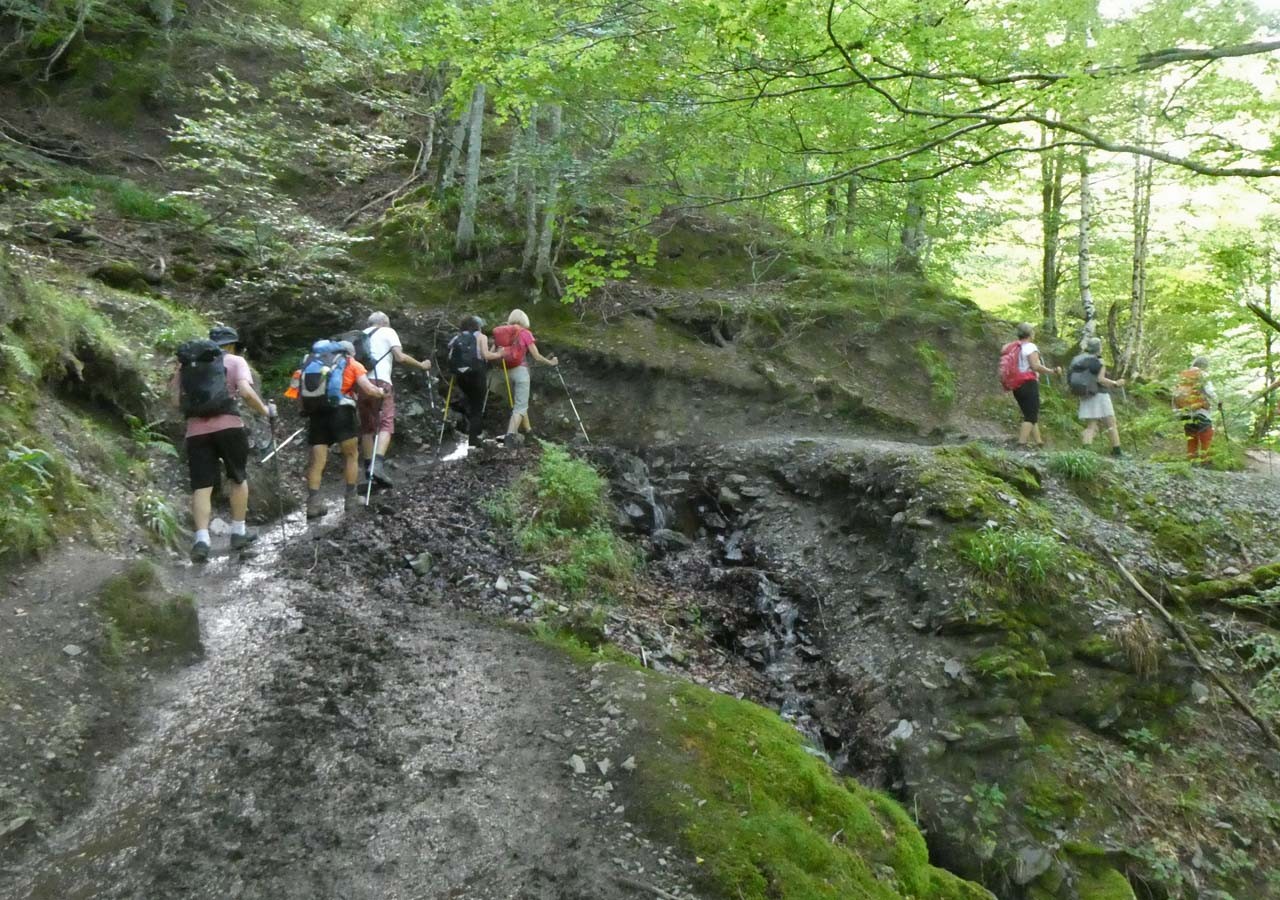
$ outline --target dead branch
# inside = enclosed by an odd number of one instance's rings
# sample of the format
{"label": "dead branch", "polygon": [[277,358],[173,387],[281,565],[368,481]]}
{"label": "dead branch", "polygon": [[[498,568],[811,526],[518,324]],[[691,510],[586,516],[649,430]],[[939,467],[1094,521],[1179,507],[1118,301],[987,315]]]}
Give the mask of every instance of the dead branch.
{"label": "dead branch", "polygon": [[1197,667],[1226,693],[1240,711],[1250,718],[1273,749],[1280,751],[1280,739],[1267,721],[1258,714],[1244,698],[1208,660],[1194,643],[1181,624],[1164,607],[1109,550],[1099,545],[1101,551],[1125,579],[1170,627],[1191,656]]}
{"label": "dead branch", "polygon": [[410,175],[396,187],[390,191],[366,203],[348,215],[343,221],[343,227],[348,226],[365,211],[388,200],[394,200],[425,174],[426,167],[432,154],[433,141],[432,136],[433,128],[431,128],[426,139],[418,139],[420,148]]}

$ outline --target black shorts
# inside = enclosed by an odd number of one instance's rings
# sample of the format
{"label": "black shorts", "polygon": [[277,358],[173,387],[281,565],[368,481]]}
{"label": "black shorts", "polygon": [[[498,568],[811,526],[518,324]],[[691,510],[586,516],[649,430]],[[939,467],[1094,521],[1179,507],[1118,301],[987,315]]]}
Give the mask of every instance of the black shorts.
{"label": "black shorts", "polygon": [[1022,421],[1031,424],[1038,424],[1040,409],[1040,403],[1039,382],[1034,380],[1025,383],[1012,392],[1022,414]]}
{"label": "black shorts", "polygon": [[343,443],[358,436],[358,427],[356,406],[339,406],[310,415],[308,420],[307,439],[309,446],[326,446]]}
{"label": "black shorts", "polygon": [[249,452],[248,432],[244,427],[234,427],[196,436],[188,436],[185,441],[190,477],[191,491],[215,487],[219,479],[219,461],[223,463],[228,480],[239,485],[247,480],[247,463]]}

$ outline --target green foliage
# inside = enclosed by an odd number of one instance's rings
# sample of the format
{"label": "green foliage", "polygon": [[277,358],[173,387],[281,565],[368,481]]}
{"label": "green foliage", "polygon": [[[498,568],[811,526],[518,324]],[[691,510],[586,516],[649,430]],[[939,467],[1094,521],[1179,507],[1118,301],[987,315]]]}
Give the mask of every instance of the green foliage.
{"label": "green foliage", "polygon": [[930,343],[922,341],[915,344],[915,350],[928,376],[932,389],[932,396],[935,404],[942,408],[949,408],[956,400],[956,377],[945,357]]}
{"label": "green foliage", "polygon": [[1053,453],[1047,458],[1047,466],[1052,473],[1070,480],[1087,482],[1095,479],[1103,469],[1103,459],[1090,450],[1078,449]]}
{"label": "green foliage", "polygon": [[673,684],[650,704],[653,716],[666,723],[660,741],[651,742],[637,769],[644,812],[661,827],[676,832],[691,853],[701,858],[707,886],[719,896],[744,900],[844,898],[911,898],[939,900],[975,900],[990,897],[984,889],[930,866],[923,838],[906,813],[892,799],[835,776],[825,762],[810,752],[794,728],[769,710],[689,684]]}
{"label": "green foliage", "polygon": [[1035,593],[1046,586],[1054,575],[1063,573],[1069,561],[1069,550],[1053,535],[1014,529],[984,528],[976,532],[961,536],[958,549],[960,557],[984,577],[1006,583],[1011,587]]}
{"label": "green foliage", "polygon": [[154,426],[160,423],[146,423],[136,416],[126,415],[125,422],[129,429],[131,438],[140,452],[144,455],[153,450],[167,456],[176,458],[178,454],[177,448],[163,433],[156,430]]}
{"label": "green foliage", "polygon": [[635,554],[613,531],[609,520],[605,479],[589,464],[572,456],[559,445],[544,443],[537,470],[527,474],[491,504],[490,511],[496,520],[510,527],[521,551],[545,560],[544,567],[549,576],[574,597],[583,596],[593,589],[605,590],[609,583],[629,576],[635,565]]}
{"label": "green foliage", "polygon": [[58,516],[67,511],[72,503],[80,497],[82,489],[60,457],[53,452],[18,444],[6,449],[0,457],[0,557],[24,557],[44,549],[52,543],[58,528]]}
{"label": "green foliage", "polygon": [[164,497],[156,493],[149,491],[139,496],[135,504],[135,514],[139,522],[159,544],[166,547],[175,548],[181,543],[184,532],[177,513]]}
{"label": "green foliage", "polygon": [[137,562],[118,575],[107,580],[99,592],[98,605],[104,619],[104,658],[119,663],[132,653],[182,654],[197,651],[200,646],[198,619],[194,599],[188,595],[170,595],[164,589],[153,566],[145,562]]}

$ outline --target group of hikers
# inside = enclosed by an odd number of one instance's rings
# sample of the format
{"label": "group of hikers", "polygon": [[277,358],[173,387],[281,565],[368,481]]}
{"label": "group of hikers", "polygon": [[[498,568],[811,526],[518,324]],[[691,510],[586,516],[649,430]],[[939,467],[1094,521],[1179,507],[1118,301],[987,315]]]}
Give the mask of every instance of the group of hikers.
{"label": "group of hikers", "polygon": [[[284,396],[297,400],[303,416],[309,453],[305,473],[307,489],[306,515],[310,520],[324,515],[328,508],[320,492],[330,447],[337,444],[343,458],[344,510],[358,508],[361,474],[386,488],[392,484],[384,462],[395,430],[396,408],[393,372],[396,363],[430,373],[432,361],[409,356],[385,312],[373,312],[364,328],[312,344]],[[230,547],[243,553],[257,537],[247,529],[249,435],[239,411],[242,403],[271,423],[273,438],[277,407],[258,394],[248,362],[240,354],[240,337],[235,329],[221,324],[210,331],[207,340],[188,341],[178,348],[178,367],[171,384],[172,399],[186,419],[185,446],[189,472],[194,539],[190,556],[195,563],[208,560],[211,548],[212,494],[222,475],[227,478],[231,514]],[[479,446],[483,415],[489,391],[489,364],[502,364],[511,411],[503,441],[508,447],[522,442],[522,432],[529,432],[530,361],[557,367],[558,359],[540,354],[526,314],[518,308],[488,337],[481,317],[468,315],[448,345],[449,380],[445,417],[456,384],[464,401],[466,435],[455,458]]]}
{"label": "group of hikers", "polygon": [[[1125,388],[1125,379],[1111,379],[1101,358],[1102,341],[1089,335],[1082,342],[1082,351],[1073,358],[1066,372],[1068,390],[1079,399],[1077,417],[1083,424],[1082,443],[1089,447],[1100,431],[1106,431],[1112,456],[1122,456],[1121,442],[1111,392]],[[1027,322],[1016,326],[1016,338],[1002,348],[999,372],[1002,386],[1013,394],[1022,416],[1016,445],[1023,450],[1043,448],[1046,444],[1040,428],[1040,376],[1065,375],[1062,366],[1051,368],[1045,365],[1035,340],[1035,328]],[[1180,373],[1172,394],[1171,407],[1183,426],[1188,459],[1194,464],[1207,464],[1214,435],[1213,409],[1222,410],[1222,404],[1208,373],[1209,359],[1202,355],[1194,358],[1189,367]]]}

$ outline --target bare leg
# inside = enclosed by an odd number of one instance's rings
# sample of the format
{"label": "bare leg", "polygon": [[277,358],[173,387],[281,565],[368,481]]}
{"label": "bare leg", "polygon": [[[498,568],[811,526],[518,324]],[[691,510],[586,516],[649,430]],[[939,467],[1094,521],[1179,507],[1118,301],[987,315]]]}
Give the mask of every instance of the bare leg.
{"label": "bare leg", "polygon": [[523,414],[513,412],[510,417],[506,432],[508,434],[515,434],[519,429]]}
{"label": "bare leg", "polygon": [[390,432],[381,432],[377,435],[378,441],[378,448],[377,453],[379,457],[386,457],[391,438]]}
{"label": "bare leg", "polygon": [[1117,422],[1114,417],[1107,417],[1104,421],[1111,447],[1116,448],[1120,446],[1120,439]]}
{"label": "bare leg", "polygon": [[1018,444],[1024,446],[1028,445],[1031,439],[1033,427],[1031,423],[1027,422],[1022,422],[1020,428],[1018,439]]}
{"label": "bare leg", "polygon": [[1038,423],[1032,426],[1032,434],[1035,444],[1039,447],[1043,448],[1045,445],[1045,441],[1042,435],[1040,427]]}
{"label": "bare leg", "polygon": [[249,498],[249,486],[247,480],[238,484],[232,483],[229,490],[229,499],[231,511],[232,522],[244,522],[246,518]]}
{"label": "bare leg", "polygon": [[192,495],[192,518],[195,531],[207,530],[211,519],[212,487],[196,490]]}
{"label": "bare leg", "polygon": [[328,447],[321,445],[311,446],[309,463],[306,474],[307,485],[310,490],[319,490],[325,465],[327,461]]}
{"label": "bare leg", "polygon": [[368,459],[373,455],[374,435],[362,435],[360,439],[361,451],[362,458]]}
{"label": "bare leg", "polygon": [[1082,435],[1082,442],[1084,446],[1089,446],[1096,436],[1098,429],[1098,419],[1090,419]]}
{"label": "bare leg", "polygon": [[344,461],[344,471],[345,481],[348,486],[355,486],[358,480],[359,466],[359,442],[353,438],[343,442],[340,446]]}

